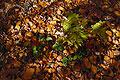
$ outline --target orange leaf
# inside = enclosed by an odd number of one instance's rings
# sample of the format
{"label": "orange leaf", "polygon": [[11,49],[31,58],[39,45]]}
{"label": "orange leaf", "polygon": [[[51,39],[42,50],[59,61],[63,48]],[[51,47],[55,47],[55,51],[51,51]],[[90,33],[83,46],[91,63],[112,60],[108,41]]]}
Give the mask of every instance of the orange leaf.
{"label": "orange leaf", "polygon": [[60,56],[58,56],[57,59],[59,61],[61,61],[62,57]]}
{"label": "orange leaf", "polygon": [[107,35],[112,36],[112,32],[108,30],[106,32]]}
{"label": "orange leaf", "polygon": [[104,60],[108,61],[109,60],[111,59],[107,56],[104,56]]}
{"label": "orange leaf", "polygon": [[115,15],[120,16],[120,12],[118,11],[114,11]]}

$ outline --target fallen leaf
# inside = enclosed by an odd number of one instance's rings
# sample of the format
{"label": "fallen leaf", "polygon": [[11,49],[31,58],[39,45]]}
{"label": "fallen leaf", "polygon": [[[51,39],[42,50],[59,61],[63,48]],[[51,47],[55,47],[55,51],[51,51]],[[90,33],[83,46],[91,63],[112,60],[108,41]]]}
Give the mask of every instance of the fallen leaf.
{"label": "fallen leaf", "polygon": [[28,69],[24,72],[23,79],[28,80],[26,79],[31,79],[33,74],[35,70],[34,68],[30,68]]}
{"label": "fallen leaf", "polygon": [[84,58],[83,61],[85,63],[85,67],[89,68],[87,69],[91,68],[91,64],[88,59],[89,58]]}
{"label": "fallen leaf", "polygon": [[89,58],[91,63],[96,64],[96,60],[97,56],[90,56]]}
{"label": "fallen leaf", "polygon": [[96,72],[97,74],[97,67],[93,65],[92,66],[91,68],[95,75]]}
{"label": "fallen leaf", "polygon": [[80,69],[81,65],[80,64],[76,64],[73,69],[73,71],[75,71],[76,72],[82,70]]}
{"label": "fallen leaf", "polygon": [[119,31],[116,33],[116,37],[120,37],[120,32]]}
{"label": "fallen leaf", "polygon": [[58,56],[57,59],[59,61],[61,61],[62,57],[60,56]]}
{"label": "fallen leaf", "polygon": [[23,80],[21,78],[17,78],[16,80]]}
{"label": "fallen leaf", "polygon": [[114,12],[116,16],[120,16],[120,12],[118,11],[114,11]]}
{"label": "fallen leaf", "polygon": [[108,30],[106,32],[107,35],[112,36],[112,32]]}
{"label": "fallen leaf", "polygon": [[111,59],[107,56],[104,56],[104,60],[108,61],[109,60]]}
{"label": "fallen leaf", "polygon": [[58,8],[57,13],[57,14],[61,15],[61,12]]}
{"label": "fallen leaf", "polygon": [[20,26],[19,26],[21,23],[21,21],[18,21],[16,24],[15,29],[17,29],[19,31],[20,30]]}
{"label": "fallen leaf", "polygon": [[48,70],[49,73],[54,73],[55,71],[55,69],[53,68],[51,68],[49,69]]}

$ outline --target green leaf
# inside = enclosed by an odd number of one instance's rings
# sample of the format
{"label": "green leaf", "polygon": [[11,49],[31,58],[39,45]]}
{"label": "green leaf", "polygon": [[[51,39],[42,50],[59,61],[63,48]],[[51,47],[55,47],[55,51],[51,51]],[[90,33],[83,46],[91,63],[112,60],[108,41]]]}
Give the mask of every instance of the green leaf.
{"label": "green leaf", "polygon": [[51,38],[51,37],[47,36],[46,41],[54,40]]}
{"label": "green leaf", "polygon": [[78,56],[76,54],[73,58],[73,60],[76,60]]}
{"label": "green leaf", "polygon": [[[78,50],[78,46],[75,42],[75,46]],[[79,46],[81,46],[80,44]]]}
{"label": "green leaf", "polygon": [[41,48],[39,45],[38,50]]}
{"label": "green leaf", "polygon": [[63,38],[60,38],[57,42],[58,44],[62,44],[63,42]]}
{"label": "green leaf", "polygon": [[52,47],[55,49],[59,46],[55,43]]}
{"label": "green leaf", "polygon": [[81,56],[78,56],[78,59],[81,59],[82,58],[82,54]]}
{"label": "green leaf", "polygon": [[40,55],[40,53],[36,51],[33,53],[34,58],[35,57],[39,57]]}
{"label": "green leaf", "polygon": [[68,59],[71,59],[71,55],[70,56],[69,54]]}
{"label": "green leaf", "polygon": [[36,51],[37,47],[35,46],[33,46],[33,51]]}
{"label": "green leaf", "polygon": [[82,35],[80,35],[83,39],[87,39],[87,35],[82,34],[84,33],[79,33]]}
{"label": "green leaf", "polygon": [[24,51],[22,55],[25,56],[25,52]]}
{"label": "green leaf", "polygon": [[0,50],[4,49],[3,48],[2,44],[1,46],[0,44]]}
{"label": "green leaf", "polygon": [[94,29],[93,30],[100,28],[105,22],[106,21],[99,21],[99,22],[93,25],[90,26]]}
{"label": "green leaf", "polygon": [[64,50],[64,47],[62,46],[58,46],[58,48],[60,51]]}
{"label": "green leaf", "polygon": [[60,60],[64,63],[68,63],[67,62],[68,59],[65,57],[64,56],[62,60]]}
{"label": "green leaf", "polygon": [[41,40],[42,42],[44,39],[44,37],[42,37]]}

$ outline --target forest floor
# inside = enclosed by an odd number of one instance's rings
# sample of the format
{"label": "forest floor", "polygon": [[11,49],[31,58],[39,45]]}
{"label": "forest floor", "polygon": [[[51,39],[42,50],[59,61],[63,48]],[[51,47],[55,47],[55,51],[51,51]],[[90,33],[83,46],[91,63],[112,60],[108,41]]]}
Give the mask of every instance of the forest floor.
{"label": "forest floor", "polygon": [[[33,0],[22,0],[18,1],[10,0],[0,0],[0,24],[1,22],[0,29],[0,80],[120,80],[120,1],[118,0],[98,0],[100,1],[94,0],[64,0],[66,1],[60,0],[61,1],[53,0],[49,1]],[[83,52],[86,48],[89,52],[89,54],[85,54],[82,58],[74,60],[71,60],[71,63],[66,65],[61,61],[64,57],[68,57],[69,55],[73,55],[80,49],[78,49],[73,46],[69,45],[63,46],[65,50],[56,50],[52,47],[54,43],[64,35],[62,30],[63,28],[61,25],[61,21],[65,20],[66,18],[65,13],[68,13],[66,12],[71,12],[76,13],[81,15],[89,20],[89,22],[88,26],[96,23],[100,21],[101,20],[106,21],[106,25],[110,28],[106,30],[106,34],[107,42],[102,41],[96,34],[94,35],[90,35],[88,39],[89,40],[84,41]],[[39,55],[34,54],[34,51],[38,51]],[[37,37],[41,36],[40,39]],[[35,56],[39,56],[40,57],[35,57]]]}

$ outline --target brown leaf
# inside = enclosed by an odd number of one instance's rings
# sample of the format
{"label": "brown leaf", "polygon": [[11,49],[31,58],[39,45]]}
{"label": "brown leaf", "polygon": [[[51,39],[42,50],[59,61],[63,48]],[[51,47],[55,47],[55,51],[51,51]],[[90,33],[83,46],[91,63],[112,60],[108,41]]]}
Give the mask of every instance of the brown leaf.
{"label": "brown leaf", "polygon": [[21,78],[17,78],[16,80],[23,80]]}
{"label": "brown leaf", "polygon": [[73,69],[73,71],[80,71],[81,70],[80,67],[81,65],[80,64],[76,64]]}
{"label": "brown leaf", "polygon": [[97,73],[97,67],[93,65],[92,66],[91,68],[94,73]]}
{"label": "brown leaf", "polygon": [[90,56],[89,58],[91,63],[92,63],[96,64],[96,60],[97,56]]}
{"label": "brown leaf", "polygon": [[91,63],[89,62],[88,58],[84,58],[83,61],[85,63],[85,67],[87,67],[89,69],[91,67]]}
{"label": "brown leaf", "polygon": [[35,70],[34,68],[31,68],[27,69],[24,73],[23,77],[25,80],[30,79],[31,79],[33,74]]}
{"label": "brown leaf", "polygon": [[11,64],[12,64],[16,67],[20,67],[21,66],[21,62],[16,60],[16,59],[12,61]]}

